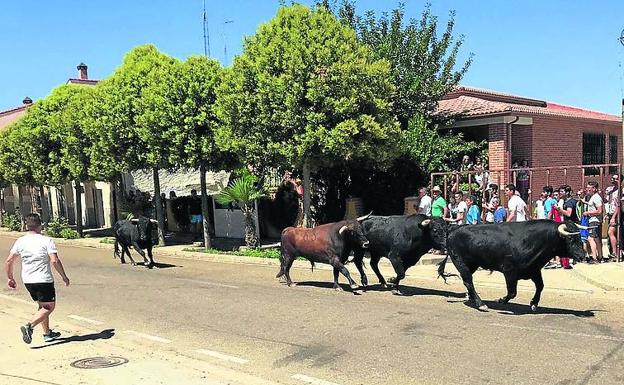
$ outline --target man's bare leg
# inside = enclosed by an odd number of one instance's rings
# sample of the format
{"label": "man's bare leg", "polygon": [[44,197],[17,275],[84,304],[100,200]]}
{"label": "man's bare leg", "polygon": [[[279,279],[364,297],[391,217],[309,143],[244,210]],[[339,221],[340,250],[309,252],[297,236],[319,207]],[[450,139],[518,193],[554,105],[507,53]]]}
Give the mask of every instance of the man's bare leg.
{"label": "man's bare leg", "polygon": [[49,325],[49,316],[55,308],[55,302],[39,302],[39,309],[37,313],[33,317],[29,323],[33,328],[41,322],[44,334],[48,334],[50,332]]}

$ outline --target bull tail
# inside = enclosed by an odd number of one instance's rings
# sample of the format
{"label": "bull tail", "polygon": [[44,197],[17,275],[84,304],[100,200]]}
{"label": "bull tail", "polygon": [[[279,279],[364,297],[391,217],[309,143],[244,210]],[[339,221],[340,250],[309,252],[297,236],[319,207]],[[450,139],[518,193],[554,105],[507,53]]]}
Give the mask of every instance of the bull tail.
{"label": "bull tail", "polygon": [[447,283],[447,278],[454,276],[458,277],[457,276],[457,274],[447,273],[444,271],[445,267],[447,261],[449,256],[448,257],[448,253],[443,260],[438,265],[438,278],[441,277],[443,278],[445,283]]}

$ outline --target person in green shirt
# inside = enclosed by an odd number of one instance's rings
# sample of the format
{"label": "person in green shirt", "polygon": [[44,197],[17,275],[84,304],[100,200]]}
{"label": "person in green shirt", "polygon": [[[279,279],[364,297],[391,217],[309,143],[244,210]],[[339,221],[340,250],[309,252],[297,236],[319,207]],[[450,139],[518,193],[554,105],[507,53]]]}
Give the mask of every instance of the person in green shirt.
{"label": "person in green shirt", "polygon": [[439,186],[434,186],[432,190],[433,200],[431,212],[432,217],[437,218],[442,218],[446,216],[448,209],[446,200],[441,196],[441,190]]}

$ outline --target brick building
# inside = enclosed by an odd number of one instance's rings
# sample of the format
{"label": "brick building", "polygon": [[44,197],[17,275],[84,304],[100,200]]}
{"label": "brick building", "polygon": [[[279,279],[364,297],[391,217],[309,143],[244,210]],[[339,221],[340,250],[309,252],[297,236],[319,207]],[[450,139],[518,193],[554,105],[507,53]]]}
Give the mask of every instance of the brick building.
{"label": "brick building", "polygon": [[[572,107],[530,98],[516,96],[472,87],[460,86],[440,100],[437,113],[444,116],[454,117],[454,122],[445,128],[452,128],[463,132],[467,139],[480,141],[487,140],[489,156],[489,166],[490,170],[509,169],[516,162],[520,163],[525,158],[531,168],[616,163],[622,163],[622,118],[618,116]],[[538,191],[547,183],[554,186],[566,183],[577,189],[582,187],[582,169],[572,168],[565,172],[561,170],[543,171],[533,171],[529,185],[533,192]],[[603,186],[606,176],[601,176],[599,169],[586,171],[586,178],[597,180]],[[500,180],[494,172],[490,179],[501,184],[513,179],[513,174],[500,173]],[[605,174],[616,170],[602,170]]]}

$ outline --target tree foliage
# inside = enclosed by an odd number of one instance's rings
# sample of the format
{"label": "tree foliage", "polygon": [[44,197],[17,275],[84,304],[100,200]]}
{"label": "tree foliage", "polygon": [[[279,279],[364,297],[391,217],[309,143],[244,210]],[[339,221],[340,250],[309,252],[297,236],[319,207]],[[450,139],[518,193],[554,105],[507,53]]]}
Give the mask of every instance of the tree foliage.
{"label": "tree foliage", "polygon": [[98,102],[92,135],[93,141],[93,150],[91,154],[91,173],[105,180],[113,179],[121,173],[152,166],[169,167],[168,153],[177,150],[168,146],[166,132],[168,128],[167,111],[157,110],[161,105],[158,100],[150,100],[157,93],[154,89],[176,63],[174,59],[161,53],[152,45],[145,45],[134,48],[126,55],[122,65],[108,78],[102,81],[98,86],[101,97]]}
{"label": "tree foliage", "polygon": [[355,160],[373,163],[390,160],[395,152],[393,147],[399,131],[390,110],[391,104],[387,96],[395,92],[389,78],[388,62],[375,59],[371,50],[358,42],[355,33],[324,9],[311,10],[305,6],[294,5],[289,7],[281,7],[271,21],[260,26],[256,34],[245,41],[243,53],[235,59],[231,70],[226,71],[223,83],[218,92],[217,113],[226,125],[220,136],[222,144],[227,145],[243,154],[246,161],[261,168],[272,165],[294,165],[300,168],[306,160],[316,165]]}

